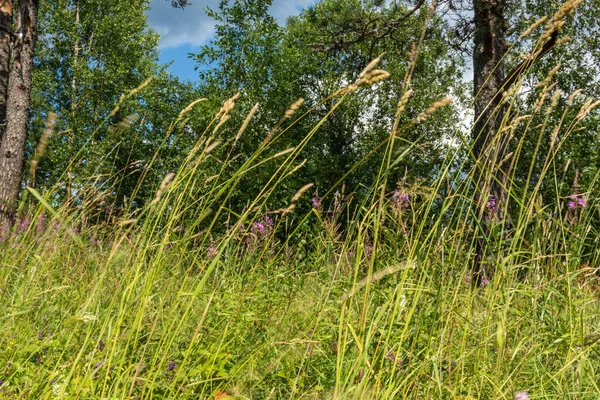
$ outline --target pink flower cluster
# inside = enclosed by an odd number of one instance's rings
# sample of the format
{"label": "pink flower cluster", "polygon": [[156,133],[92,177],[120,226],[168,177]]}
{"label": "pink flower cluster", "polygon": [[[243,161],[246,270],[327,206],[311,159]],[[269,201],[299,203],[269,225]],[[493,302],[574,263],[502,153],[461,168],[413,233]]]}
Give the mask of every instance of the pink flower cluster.
{"label": "pink flower cluster", "polygon": [[392,203],[395,207],[400,208],[408,208],[410,205],[410,199],[409,194],[405,193],[401,193],[401,192],[397,190],[393,193],[392,198]]}
{"label": "pink flower cluster", "polygon": [[582,195],[576,194],[575,193],[570,195],[568,205],[569,210],[575,211],[576,210],[580,208],[585,208],[587,207],[587,203],[585,199]]}

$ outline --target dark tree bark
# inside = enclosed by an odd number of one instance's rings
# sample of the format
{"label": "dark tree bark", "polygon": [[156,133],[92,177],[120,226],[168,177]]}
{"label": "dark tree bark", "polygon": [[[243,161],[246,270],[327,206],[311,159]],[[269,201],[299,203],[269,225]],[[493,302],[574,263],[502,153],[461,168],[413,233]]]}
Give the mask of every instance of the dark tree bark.
{"label": "dark tree bark", "polygon": [[19,10],[17,14],[17,29],[12,46],[7,100],[6,125],[5,131],[0,144],[0,220],[6,221],[12,212],[19,192],[23,168],[25,142],[27,134],[33,62],[34,52],[37,35],[38,0],[21,0]]}
{"label": "dark tree bark", "polygon": [[12,10],[12,0],[0,0],[0,138],[1,140],[4,129],[6,120],[6,112],[9,76],[11,39],[12,29],[12,21],[13,17]]}
{"label": "dark tree bark", "polygon": [[506,78],[503,58],[507,48],[506,44],[507,26],[505,18],[506,8],[506,0],[473,0],[475,27],[473,63],[475,100],[474,106],[475,120],[473,132],[474,145],[473,150],[477,165],[475,178],[476,188],[476,202],[478,206],[478,218],[482,223],[484,231],[484,238],[477,241],[476,257],[474,267],[474,273],[480,282],[488,275],[482,264],[489,221],[489,216],[484,216],[485,204],[493,197],[495,204],[494,217],[502,220],[508,198],[506,189],[507,177],[506,166],[498,166],[507,154],[508,138],[498,137],[506,109],[503,104],[501,95]]}
{"label": "dark tree bark", "polygon": [[[476,241],[476,256],[473,268],[478,284],[493,271],[486,271],[483,262],[487,238],[492,220],[503,221],[506,232],[512,227],[507,216],[510,207],[507,187],[510,162],[507,162],[510,137],[501,135],[501,130],[506,113],[506,107],[502,95],[514,85],[522,74],[556,45],[560,27],[557,23],[541,48],[534,52],[531,57],[519,64],[506,76],[503,59],[507,49],[506,43],[507,27],[506,18],[506,0],[473,0],[475,27],[473,60],[475,100],[474,106],[475,118],[473,133],[474,146],[473,150],[476,162],[476,172],[475,176],[476,192],[475,200],[478,207],[477,217],[481,224],[484,236]],[[486,208],[489,200],[491,205]]]}

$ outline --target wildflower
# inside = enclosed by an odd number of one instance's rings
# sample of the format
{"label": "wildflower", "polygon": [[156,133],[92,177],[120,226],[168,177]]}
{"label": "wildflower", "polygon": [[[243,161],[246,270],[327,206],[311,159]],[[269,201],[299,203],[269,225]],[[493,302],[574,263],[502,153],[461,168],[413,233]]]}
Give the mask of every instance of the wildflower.
{"label": "wildflower", "polygon": [[264,222],[266,226],[271,227],[272,227],[274,223],[273,222],[272,218],[268,216],[265,216],[264,218]]}
{"label": "wildflower", "polygon": [[487,203],[486,206],[486,207],[491,214],[494,214],[496,210],[497,206],[497,202],[494,196],[490,196],[490,198]]}
{"label": "wildflower", "polygon": [[369,245],[366,245],[364,249],[366,254],[370,256],[373,252],[373,246]]}
{"label": "wildflower", "polygon": [[7,362],[7,368],[11,368],[13,366],[12,362],[8,361],[10,362]]}
{"label": "wildflower", "polygon": [[104,361],[101,361],[95,364],[95,368],[99,368],[103,366],[104,365]]}
{"label": "wildflower", "polygon": [[251,228],[251,232],[256,233],[263,233],[265,230],[265,226],[263,223],[259,222],[254,222]]}
{"label": "wildflower", "polygon": [[207,250],[208,256],[211,258],[215,257],[217,255],[217,251],[216,248],[211,246]]}
{"label": "wildflower", "polygon": [[515,393],[514,399],[517,400],[529,400],[529,397],[528,392],[524,391],[519,391]]}
{"label": "wildflower", "polygon": [[410,200],[409,194],[405,193],[402,193],[397,190],[393,193],[392,199],[392,203],[395,207],[400,208],[408,208],[410,204],[409,200]]}
{"label": "wildflower", "polygon": [[352,258],[354,257],[354,253],[351,249],[348,253],[348,255],[351,259]]}
{"label": "wildflower", "polygon": [[173,371],[176,367],[176,363],[173,362],[169,364],[167,370],[168,371]]}
{"label": "wildflower", "polygon": [[36,225],[36,230],[38,233],[44,230],[46,221],[46,217],[43,213],[38,220],[37,224]]}
{"label": "wildflower", "polygon": [[483,278],[481,281],[481,285],[484,286],[486,286],[490,284],[490,280],[486,278]]}
{"label": "wildflower", "polygon": [[321,207],[321,198],[317,195],[311,199],[311,201],[313,208],[317,208],[317,209]]}
{"label": "wildflower", "polygon": [[26,217],[25,218],[19,221],[17,227],[17,229],[18,233],[22,233],[26,231],[30,225],[31,221]]}
{"label": "wildflower", "polygon": [[43,338],[43,334],[42,332],[38,332],[37,335],[38,340],[42,340]]}
{"label": "wildflower", "polygon": [[579,194],[574,193],[569,196],[568,206],[569,210],[573,210],[572,211],[576,210],[580,208],[586,208],[587,206],[587,202],[583,196]]}

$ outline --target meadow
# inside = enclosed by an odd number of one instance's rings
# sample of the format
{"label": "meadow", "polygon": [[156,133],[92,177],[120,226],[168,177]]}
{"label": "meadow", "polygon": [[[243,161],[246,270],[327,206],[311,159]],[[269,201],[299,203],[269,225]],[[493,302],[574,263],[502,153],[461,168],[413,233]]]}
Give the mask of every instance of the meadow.
{"label": "meadow", "polygon": [[[525,187],[509,184],[511,229],[507,232],[506,216],[497,219],[495,201],[478,204],[474,188],[478,182],[477,168],[463,150],[467,140],[458,131],[433,181],[388,183],[389,172],[412,151],[394,152],[394,140],[450,102],[442,98],[405,126],[395,124],[389,137],[377,147],[385,152],[375,181],[357,198],[339,186],[319,195],[310,184],[290,191],[287,208],[268,210],[269,197],[301,167],[300,151],[319,131],[320,122],[295,146],[274,154],[267,151],[296,120],[294,105],[264,143],[231,174],[226,167],[236,159],[234,152],[223,152],[222,173],[207,176],[201,172],[217,149],[232,149],[252,118],[252,111],[235,136],[223,141],[218,134],[235,110],[236,95],[225,103],[178,170],[164,179],[151,202],[99,222],[93,210],[114,187],[78,194],[79,202],[55,206],[52,193],[29,188],[14,225],[4,225],[0,232],[0,399],[171,399],[508,399],[519,398],[544,399],[600,399],[600,247],[598,243],[598,203],[589,189],[566,181],[566,166],[555,163],[554,155],[578,125],[561,126],[561,118],[528,129],[527,140],[539,140],[554,131],[562,133],[547,152],[532,158],[543,163],[538,179]],[[230,209],[228,201],[245,177],[272,161],[279,165],[268,183],[241,212]],[[335,93],[331,113],[348,97],[388,77],[372,64],[357,82]],[[486,276],[479,282],[471,272],[477,242],[484,239]],[[542,201],[542,181],[552,173],[555,199]],[[546,92],[536,111],[551,115],[554,107]],[[584,118],[594,105],[588,101],[576,110]],[[397,112],[400,116],[410,94],[401,97]],[[192,104],[172,124],[175,130]],[[506,122],[509,129],[528,120]],[[482,237],[482,223],[489,224],[489,232]],[[565,186],[571,188],[570,196],[560,196]]]}

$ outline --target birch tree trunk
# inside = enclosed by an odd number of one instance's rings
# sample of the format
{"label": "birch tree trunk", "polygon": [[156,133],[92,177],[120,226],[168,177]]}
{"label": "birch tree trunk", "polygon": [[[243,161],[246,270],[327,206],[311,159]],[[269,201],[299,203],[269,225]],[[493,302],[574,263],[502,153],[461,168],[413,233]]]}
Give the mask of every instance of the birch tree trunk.
{"label": "birch tree trunk", "polygon": [[6,124],[6,112],[8,88],[10,61],[10,51],[11,44],[12,22],[13,17],[12,8],[12,0],[0,0],[0,141]]}
{"label": "birch tree trunk", "polygon": [[37,33],[38,0],[21,0],[17,18],[17,32],[22,34],[22,38],[16,37],[12,47],[8,88],[6,120],[6,128],[0,144],[0,222],[7,220],[12,214],[19,192],[23,168],[25,140],[27,135],[32,77],[33,59]]}
{"label": "birch tree trunk", "polygon": [[500,95],[505,83],[506,73],[503,59],[507,49],[506,42],[507,26],[505,17],[506,9],[506,0],[473,0],[475,27],[473,62],[475,99],[474,108],[475,120],[473,132],[474,147],[473,151],[477,165],[475,178],[476,186],[476,201],[479,212],[477,214],[484,228],[484,238],[477,241],[476,257],[473,270],[480,283],[489,273],[483,270],[482,264],[485,248],[485,243],[490,221],[485,209],[488,202],[495,204],[494,218],[503,219],[508,196],[506,191],[507,171],[498,165],[506,156],[508,145],[508,138],[500,137],[500,130],[506,111]]}

